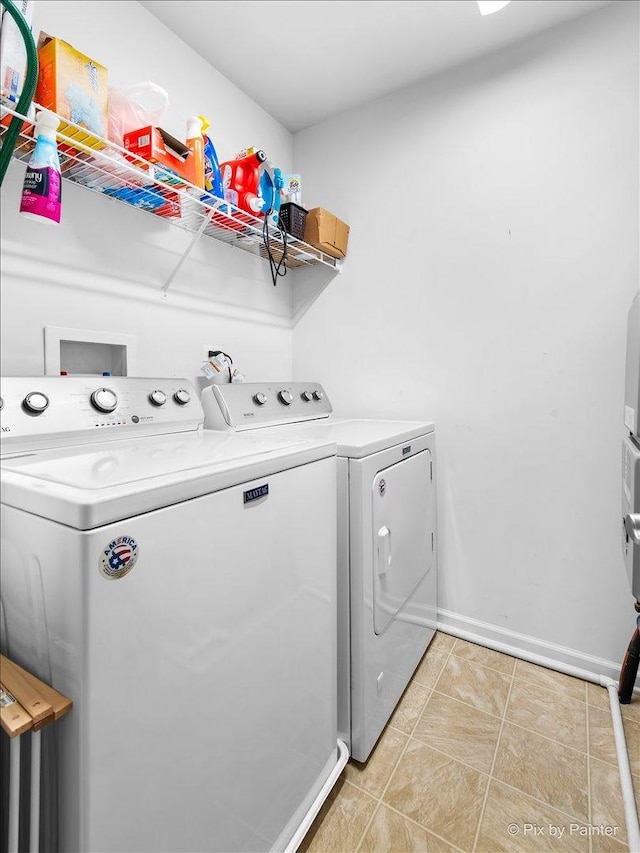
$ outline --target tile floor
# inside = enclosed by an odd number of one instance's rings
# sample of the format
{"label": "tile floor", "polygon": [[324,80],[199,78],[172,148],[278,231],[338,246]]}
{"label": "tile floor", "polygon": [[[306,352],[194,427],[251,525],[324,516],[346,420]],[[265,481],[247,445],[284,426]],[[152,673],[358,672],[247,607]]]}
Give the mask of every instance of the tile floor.
{"label": "tile floor", "polygon": [[[359,850],[380,853],[472,851],[573,851],[621,853],[628,850],[608,696],[604,689],[438,632],[366,765],[350,761],[300,848],[305,853],[351,853]],[[623,708],[625,734],[640,809],[640,701]],[[615,836],[593,834],[599,826],[613,827]]]}

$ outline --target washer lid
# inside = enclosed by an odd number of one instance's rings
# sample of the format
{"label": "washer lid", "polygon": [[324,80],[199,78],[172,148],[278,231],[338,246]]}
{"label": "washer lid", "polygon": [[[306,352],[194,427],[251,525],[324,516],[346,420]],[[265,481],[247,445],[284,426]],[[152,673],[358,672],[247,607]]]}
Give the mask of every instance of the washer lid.
{"label": "washer lid", "polygon": [[288,436],[335,442],[338,447],[338,455],[358,459],[400,444],[404,444],[420,436],[434,432],[434,423],[423,422],[361,419],[334,419],[330,417],[323,420],[265,428],[259,431],[274,436],[279,434]]}
{"label": "washer lid", "polygon": [[115,441],[102,444],[19,454],[2,460],[2,503],[81,529],[88,529],[245,482],[335,454],[335,445],[328,441],[249,434],[193,432],[176,435]]}

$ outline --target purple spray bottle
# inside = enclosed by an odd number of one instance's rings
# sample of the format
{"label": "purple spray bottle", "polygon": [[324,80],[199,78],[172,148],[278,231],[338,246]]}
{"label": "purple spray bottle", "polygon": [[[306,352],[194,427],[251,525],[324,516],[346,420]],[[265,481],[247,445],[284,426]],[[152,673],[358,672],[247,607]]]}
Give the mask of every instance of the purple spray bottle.
{"label": "purple spray bottle", "polygon": [[35,125],[36,146],[30,158],[24,180],[20,210],[25,216],[42,222],[59,223],[61,214],[61,173],[56,141],[56,131],[60,120],[52,113],[42,110],[37,115]]}

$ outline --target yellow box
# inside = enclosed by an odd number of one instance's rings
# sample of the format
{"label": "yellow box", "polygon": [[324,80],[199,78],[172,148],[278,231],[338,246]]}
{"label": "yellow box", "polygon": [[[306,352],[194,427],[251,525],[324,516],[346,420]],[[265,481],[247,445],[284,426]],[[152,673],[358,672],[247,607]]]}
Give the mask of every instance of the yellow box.
{"label": "yellow box", "polygon": [[58,132],[80,143],[78,147],[97,149],[105,147],[103,142],[95,136],[107,139],[108,129],[108,73],[105,67],[60,39],[41,33],[38,45],[39,71],[35,100],[39,105],[56,113],[62,118],[93,132],[96,136],[79,131],[61,121]]}

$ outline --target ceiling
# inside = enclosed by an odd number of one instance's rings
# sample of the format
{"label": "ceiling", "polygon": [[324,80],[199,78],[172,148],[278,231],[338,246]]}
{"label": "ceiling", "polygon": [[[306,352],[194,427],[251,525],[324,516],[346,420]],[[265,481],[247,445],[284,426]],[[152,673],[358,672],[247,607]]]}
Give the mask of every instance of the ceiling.
{"label": "ceiling", "polygon": [[482,17],[474,0],[303,0],[141,0],[141,4],[283,125],[294,132],[446,69],[620,0],[514,0],[499,13]]}

